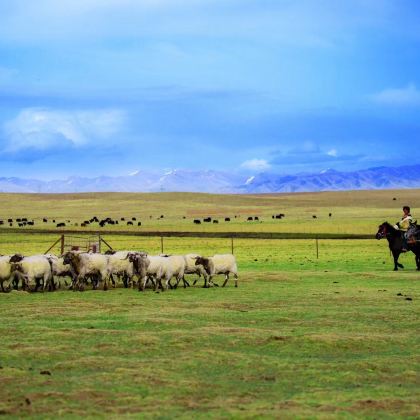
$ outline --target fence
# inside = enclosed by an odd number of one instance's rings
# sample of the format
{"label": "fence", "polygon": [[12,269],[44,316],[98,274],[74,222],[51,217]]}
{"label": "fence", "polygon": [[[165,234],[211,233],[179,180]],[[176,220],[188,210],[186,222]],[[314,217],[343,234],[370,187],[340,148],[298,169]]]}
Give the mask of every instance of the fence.
{"label": "fence", "polygon": [[[288,236],[280,238],[265,234],[261,235],[251,234],[253,235],[240,235],[227,237],[226,235],[195,235],[191,234],[186,235],[184,231],[182,235],[171,232],[168,236],[158,235],[134,235],[139,237],[156,238],[159,242],[161,255],[165,253],[165,239],[174,238],[195,238],[226,239],[227,246],[232,254],[235,254],[235,240],[244,239],[257,239],[261,240],[286,239],[300,239],[313,240],[314,248],[314,254],[318,260],[321,252],[319,246],[320,238],[304,238],[300,237],[296,238]],[[110,250],[114,250],[108,241],[104,239],[102,235],[92,235],[88,236],[74,235],[67,235],[63,234],[45,251],[45,255],[58,246],[62,255],[67,251],[74,250],[89,252],[101,253],[104,245]],[[344,239],[342,238],[323,238],[326,239]],[[112,233],[116,236],[125,236],[123,235]],[[361,239],[359,238],[344,238],[347,239]]]}
{"label": "fence", "polygon": [[102,244],[104,244],[108,249],[112,250],[112,248],[107,241],[103,239],[101,235],[85,236],[65,235],[63,234],[52,244],[44,254],[48,254],[52,250],[59,245],[61,254],[63,254],[67,251],[73,250],[98,253],[102,253]]}

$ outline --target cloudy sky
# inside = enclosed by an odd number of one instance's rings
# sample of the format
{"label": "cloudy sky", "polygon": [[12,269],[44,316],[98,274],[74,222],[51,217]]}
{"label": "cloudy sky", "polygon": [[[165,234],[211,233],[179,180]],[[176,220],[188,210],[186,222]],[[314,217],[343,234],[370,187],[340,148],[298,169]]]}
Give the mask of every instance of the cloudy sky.
{"label": "cloudy sky", "polygon": [[420,3],[415,0],[39,0],[0,1],[0,176],[15,176],[47,179],[72,175],[123,175],[139,169],[179,168],[230,170],[249,172],[267,171],[285,173],[322,170],[328,168],[343,170],[376,166],[420,163],[420,133]]}

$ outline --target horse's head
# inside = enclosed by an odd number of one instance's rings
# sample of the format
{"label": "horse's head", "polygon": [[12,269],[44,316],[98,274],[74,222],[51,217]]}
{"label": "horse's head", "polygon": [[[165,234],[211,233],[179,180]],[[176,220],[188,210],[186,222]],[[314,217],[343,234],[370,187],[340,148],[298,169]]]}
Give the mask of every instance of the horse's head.
{"label": "horse's head", "polygon": [[385,222],[378,226],[378,231],[375,236],[377,240],[378,240],[388,237],[386,236],[390,233],[390,229],[391,225],[387,222]]}

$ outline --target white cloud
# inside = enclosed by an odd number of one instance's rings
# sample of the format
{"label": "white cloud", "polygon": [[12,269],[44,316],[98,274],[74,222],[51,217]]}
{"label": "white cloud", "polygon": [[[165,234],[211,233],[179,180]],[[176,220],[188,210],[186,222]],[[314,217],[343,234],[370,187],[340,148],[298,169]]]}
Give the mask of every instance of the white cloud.
{"label": "white cloud", "polygon": [[337,157],[338,155],[338,153],[336,149],[332,149],[328,151],[327,154],[329,156],[333,157]]}
{"label": "white cloud", "polygon": [[403,88],[391,88],[385,89],[373,95],[371,95],[371,99],[375,102],[379,104],[386,105],[407,106],[411,106],[420,105],[420,90],[418,90],[414,84],[410,84]]}
{"label": "white cloud", "polygon": [[248,160],[242,163],[241,166],[242,168],[252,170],[258,171],[262,171],[267,170],[271,168],[271,165],[264,159],[259,159],[255,158],[255,159]]}
{"label": "white cloud", "polygon": [[5,123],[3,128],[6,140],[6,146],[3,152],[16,152],[20,150],[29,149],[41,151],[57,147],[79,147],[94,143],[106,143],[113,142],[113,136],[121,130],[125,119],[124,111],[112,109],[86,110],[54,110],[42,108],[25,108],[15,118]]}

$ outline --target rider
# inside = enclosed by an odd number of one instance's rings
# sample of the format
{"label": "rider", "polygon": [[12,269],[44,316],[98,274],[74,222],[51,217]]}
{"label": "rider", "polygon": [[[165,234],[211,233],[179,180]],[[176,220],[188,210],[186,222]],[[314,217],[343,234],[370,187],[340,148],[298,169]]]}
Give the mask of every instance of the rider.
{"label": "rider", "polygon": [[401,221],[397,222],[394,228],[404,232],[403,237],[402,252],[407,252],[408,245],[407,242],[406,233],[413,219],[410,213],[410,207],[408,206],[404,206],[403,209],[403,215]]}

